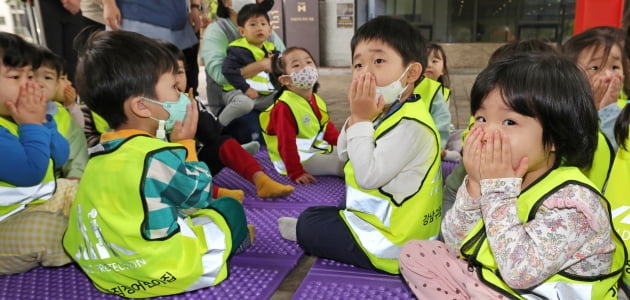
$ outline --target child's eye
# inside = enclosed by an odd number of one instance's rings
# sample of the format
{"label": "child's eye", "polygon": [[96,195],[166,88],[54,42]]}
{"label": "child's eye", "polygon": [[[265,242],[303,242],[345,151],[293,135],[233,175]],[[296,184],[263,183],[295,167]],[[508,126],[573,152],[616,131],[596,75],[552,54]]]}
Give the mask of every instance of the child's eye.
{"label": "child's eye", "polygon": [[358,69],[362,67],[363,66],[359,63],[355,64],[353,67],[356,69]]}
{"label": "child's eye", "polygon": [[599,66],[592,66],[588,69],[594,71],[595,71],[599,70]]}
{"label": "child's eye", "polygon": [[51,76],[45,76],[45,80],[53,80],[55,79]]}
{"label": "child's eye", "polygon": [[619,66],[616,65],[611,68],[614,70],[621,70],[622,68],[623,67]]}
{"label": "child's eye", "polygon": [[380,64],[386,61],[383,59],[376,59],[375,62],[376,64]]}
{"label": "child's eye", "polygon": [[504,120],[503,123],[503,125],[510,126],[516,125],[516,122],[512,120],[507,119],[509,120]]}
{"label": "child's eye", "polygon": [[485,117],[481,116],[477,116],[479,117],[475,117],[475,123],[485,123],[486,121]]}

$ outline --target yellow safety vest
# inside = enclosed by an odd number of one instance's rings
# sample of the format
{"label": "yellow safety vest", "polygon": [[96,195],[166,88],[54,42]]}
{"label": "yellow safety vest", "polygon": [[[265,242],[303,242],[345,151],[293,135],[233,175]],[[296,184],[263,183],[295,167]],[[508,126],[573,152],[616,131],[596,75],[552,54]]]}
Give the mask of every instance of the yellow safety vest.
{"label": "yellow safety vest", "polygon": [[444,84],[427,77],[424,77],[420,82],[414,89],[413,93],[421,96],[421,100],[425,103],[427,110],[430,111],[433,102],[438,91],[442,90],[444,99],[444,101],[448,101],[448,97],[450,96],[450,90],[442,85]]}
{"label": "yellow safety vest", "polygon": [[595,185],[599,191],[602,191],[609,177],[610,170],[612,166],[614,158],[614,151],[610,143],[602,131],[598,129],[598,143],[594,155],[591,167],[588,169],[583,169],[582,171]]}
{"label": "yellow safety vest", "polygon": [[433,135],[437,151],[430,156],[431,164],[417,191],[399,204],[394,201],[393,196],[385,192],[381,188],[368,190],[359,186],[356,180],[352,161],[347,162],[344,169],[346,185],[346,209],[340,210],[340,214],[357,242],[366,254],[375,268],[393,274],[399,274],[398,258],[402,246],[410,240],[423,239],[436,239],[440,231],[442,198],[441,156],[439,150],[439,135],[434,123],[423,102],[419,99],[414,101],[406,101],[402,103],[398,110],[385,118],[376,128],[373,139],[377,140],[394,127],[403,119],[411,119],[428,128]]}
{"label": "yellow safety vest", "polygon": [[[557,299],[555,288],[558,284],[562,284],[564,289],[570,289],[581,299],[617,299],[617,283],[627,256],[625,248],[616,232],[611,232],[616,248],[613,255],[610,273],[597,276],[579,276],[560,271],[532,289],[515,291],[511,288],[501,279],[498,268],[488,241],[483,220],[480,220],[462,243],[461,252],[464,258],[475,267],[478,277],[485,283],[495,290],[512,299],[524,299],[526,295],[536,295],[545,299]],[[559,167],[546,174],[544,178],[540,179],[521,193],[518,198],[518,213],[520,219],[524,224],[534,218],[538,208],[551,193],[568,184],[578,184],[589,188],[599,194],[597,189],[576,167]],[[609,204],[602,195],[600,200],[608,212],[610,212]]]}
{"label": "yellow safety vest", "polygon": [[[40,203],[50,199],[54,193],[56,188],[56,184],[54,174],[54,165],[51,157],[44,177],[40,183],[36,185],[27,187],[19,187],[0,180],[0,219],[5,218],[24,209],[26,205]],[[19,138],[18,124],[0,116],[0,126],[5,128],[12,134]]]}
{"label": "yellow safety vest", "polygon": [[[156,151],[183,148],[180,144],[167,143],[157,139],[142,135],[129,138],[112,150],[93,154],[88,163],[72,206],[67,229],[63,239],[64,248],[83,270],[100,291],[130,298],[143,298],[175,294],[218,284],[227,277],[227,260],[232,248],[231,234],[227,222],[219,212],[211,209],[201,209],[192,216],[178,218],[179,229],[170,236],[157,240],[147,240],[142,234],[146,217],[146,203],[142,195],[147,156]],[[204,224],[193,224],[192,217],[205,217],[209,221]]]}
{"label": "yellow safety vest", "polygon": [[71,126],[72,118],[71,114],[69,112],[61,103],[55,101],[53,102],[57,107],[57,112],[53,116],[57,126],[58,131],[62,136],[67,137],[69,131]]}
{"label": "yellow safety vest", "polygon": [[[617,231],[628,248],[630,245],[630,206],[628,185],[630,182],[630,153],[619,146],[611,171],[609,179],[607,183],[604,195],[610,202],[612,213],[612,221]],[[623,279],[626,284],[630,285],[630,262],[626,262],[626,266],[624,269]],[[630,148],[630,144],[626,140],[626,147]]]}
{"label": "yellow safety vest", "polygon": [[[247,83],[261,94],[264,95],[270,94],[273,87],[270,82],[269,74],[265,72],[261,72],[256,75],[252,77],[246,79]],[[239,38],[229,44],[229,47],[239,47],[244,48],[250,51],[253,56],[255,61],[261,60],[269,55],[263,49],[252,45],[244,38]],[[275,50],[275,46],[272,42],[264,41],[263,44],[263,48],[267,51],[271,51]],[[222,86],[224,91],[230,91],[236,89],[230,83],[226,83]]]}
{"label": "yellow safety vest", "polygon": [[[327,153],[332,151],[333,147],[324,140],[324,135],[329,119],[326,103],[316,94],[313,94],[322,116],[321,120],[318,119],[309,102],[299,95],[286,89],[277,100],[286,104],[289,108],[296,121],[297,129],[296,144],[301,163],[303,163],[318,153]],[[286,175],[287,171],[278,149],[277,135],[268,133],[268,129],[271,113],[275,105],[275,103],[259,115],[259,118],[263,135],[271,161],[276,169],[281,174]]]}
{"label": "yellow safety vest", "polygon": [[108,132],[110,128],[107,122],[99,115],[93,111],[90,110],[93,122],[94,125],[96,130],[101,134]]}

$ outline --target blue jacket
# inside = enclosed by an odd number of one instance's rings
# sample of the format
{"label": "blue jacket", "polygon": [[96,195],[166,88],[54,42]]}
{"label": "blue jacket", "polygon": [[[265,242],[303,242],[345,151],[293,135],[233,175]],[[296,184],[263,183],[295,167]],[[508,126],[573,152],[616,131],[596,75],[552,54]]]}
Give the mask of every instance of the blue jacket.
{"label": "blue jacket", "polygon": [[188,20],[187,1],[181,0],[116,0],[116,3],[121,12],[122,17],[126,19],[138,21],[176,30],[182,30],[187,24]]}

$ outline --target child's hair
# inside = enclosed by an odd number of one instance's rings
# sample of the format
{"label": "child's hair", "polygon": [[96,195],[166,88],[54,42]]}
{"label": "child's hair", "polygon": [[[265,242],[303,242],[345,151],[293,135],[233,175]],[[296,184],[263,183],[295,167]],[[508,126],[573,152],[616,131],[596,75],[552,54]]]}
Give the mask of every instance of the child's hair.
{"label": "child's hair", "polygon": [[267,13],[267,10],[261,6],[257,4],[248,4],[240,8],[242,9],[238,12],[237,19],[237,25],[240,27],[244,27],[248,20],[252,18],[263,16],[270,23],[270,19]]}
{"label": "child's hair", "polygon": [[[376,40],[384,42],[398,52],[402,59],[404,64],[407,65],[414,61],[418,62],[422,65],[423,69],[427,66],[427,49],[425,40],[419,29],[412,25],[406,20],[390,16],[380,16],[370,20],[358,28],[351,40],[351,55],[354,56],[354,52],[356,47],[360,42],[364,42]],[[416,86],[422,78],[422,75],[415,83]]]}
{"label": "child's hair", "polygon": [[555,165],[577,166],[581,168],[590,166],[597,146],[598,116],[593,101],[590,86],[585,76],[574,63],[559,55],[548,53],[524,53],[499,60],[487,66],[477,77],[471,91],[471,115],[475,114],[488,94],[497,87],[505,104],[519,114],[534,118],[539,121],[542,127],[542,141],[544,148],[549,152],[554,145],[556,156]]}
{"label": "child's hair", "polygon": [[126,122],[127,118],[124,113],[124,103],[129,97],[144,96],[155,99],[157,83],[162,74],[170,72],[175,73],[178,68],[176,58],[166,48],[161,46],[157,41],[134,32],[122,31],[100,31],[90,35],[79,54],[79,61],[76,74],[76,84],[79,95],[89,108],[104,118],[111,127],[115,129]]}
{"label": "child's hair", "polygon": [[21,68],[30,65],[35,69],[39,67],[40,63],[40,58],[36,46],[30,43],[29,43],[19,36],[15,34],[4,32],[0,32],[0,55],[2,58],[2,65],[13,68]]}
{"label": "child's hair", "polygon": [[182,60],[185,64],[186,60],[186,59],[185,55],[181,49],[174,44],[170,42],[163,40],[156,40],[159,44],[165,47],[177,60]]}
{"label": "child's hair", "polygon": [[[449,87],[450,85],[450,78],[448,72],[446,55],[444,50],[439,44],[435,43],[430,43],[427,48],[427,58],[430,53],[434,52],[436,57],[437,56],[442,60],[443,64],[443,74],[439,76],[437,81],[443,84],[444,86]],[[425,66],[423,65],[423,67],[427,67]]]}
{"label": "child's hair", "polygon": [[555,48],[541,40],[535,39],[531,39],[527,40],[515,40],[505,44],[495,50],[492,54],[488,61],[489,65],[495,61],[519,54],[528,53],[538,52],[549,53],[556,53]]}
{"label": "child's hair", "polygon": [[630,87],[630,80],[628,62],[628,57],[624,50],[625,48],[625,33],[619,28],[608,26],[600,26],[585,30],[585,31],[572,37],[563,44],[561,48],[561,53],[574,63],[577,63],[580,53],[585,49],[594,46],[598,48],[603,48],[604,52],[603,63],[605,63],[609,57],[611,49],[616,45],[620,48],[622,56],[621,60],[623,69],[624,81],[624,87]]}
{"label": "child's hair", "polygon": [[48,67],[55,70],[58,78],[65,73],[64,66],[64,62],[63,58],[55,53],[49,49],[45,47],[37,47],[40,60],[40,67]]}
{"label": "child's hair", "polygon": [[[617,144],[625,150],[629,151],[630,149],[627,148],[626,141],[628,138],[630,127],[629,125],[630,121],[630,104],[626,103],[624,107],[618,116],[615,123],[614,128],[614,134]],[[626,57],[630,57],[630,31],[627,31],[625,37],[624,54],[625,52]],[[630,17],[630,12],[625,15]],[[630,19],[624,17],[624,20],[630,20]],[[625,94],[628,94],[627,90]],[[628,100],[625,101],[628,102]]]}
{"label": "child's hair", "polygon": [[[272,83],[278,91],[275,98],[277,99],[282,93],[286,88],[279,81],[278,77],[285,75],[290,75],[286,73],[286,63],[283,58],[288,54],[294,51],[300,50],[306,52],[311,58],[316,67],[318,67],[316,61],[310,52],[306,48],[294,46],[286,49],[282,54],[278,54],[273,56],[271,61],[272,73],[270,77]],[[316,93],[319,86],[319,82],[315,82],[317,83],[313,86],[313,93]]]}

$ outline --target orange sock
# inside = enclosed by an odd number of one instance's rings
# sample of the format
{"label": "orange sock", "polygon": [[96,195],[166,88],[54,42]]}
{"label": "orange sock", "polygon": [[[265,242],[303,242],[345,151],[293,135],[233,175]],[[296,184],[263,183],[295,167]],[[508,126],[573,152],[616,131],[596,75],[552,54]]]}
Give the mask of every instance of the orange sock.
{"label": "orange sock", "polygon": [[220,187],[219,186],[218,191],[216,198],[227,196],[231,197],[235,199],[242,204],[245,196],[243,191],[238,189],[234,190]]}
{"label": "orange sock", "polygon": [[283,197],[290,195],[294,191],[294,187],[289,185],[285,185],[277,182],[265,174],[261,172],[261,174],[254,177],[253,181],[256,187],[258,196],[262,198],[266,198]]}

